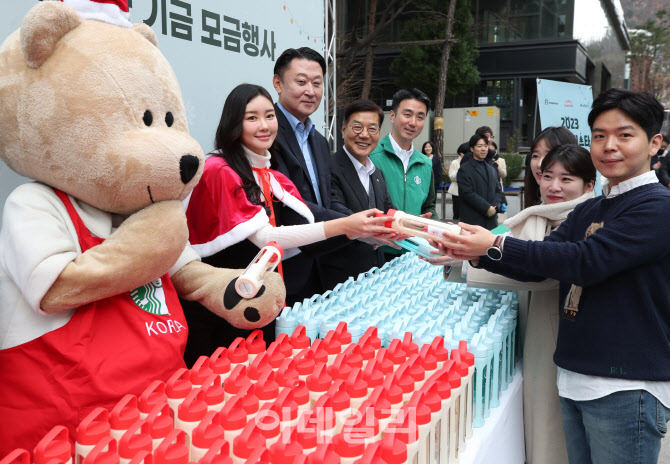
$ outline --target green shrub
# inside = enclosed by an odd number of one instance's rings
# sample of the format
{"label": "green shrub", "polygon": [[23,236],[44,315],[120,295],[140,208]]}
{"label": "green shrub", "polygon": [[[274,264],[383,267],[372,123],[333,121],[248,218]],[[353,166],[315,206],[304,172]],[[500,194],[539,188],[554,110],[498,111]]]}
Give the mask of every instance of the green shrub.
{"label": "green shrub", "polygon": [[504,159],[506,163],[507,174],[503,182],[504,187],[509,187],[511,183],[517,179],[525,167],[525,156],[517,153],[501,153],[500,157]]}

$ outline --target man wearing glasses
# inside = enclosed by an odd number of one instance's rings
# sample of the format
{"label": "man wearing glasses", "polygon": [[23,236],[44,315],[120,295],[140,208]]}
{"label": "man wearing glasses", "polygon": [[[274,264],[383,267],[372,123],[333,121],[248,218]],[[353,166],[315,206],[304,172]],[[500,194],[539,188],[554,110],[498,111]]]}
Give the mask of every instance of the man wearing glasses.
{"label": "man wearing glasses", "polygon": [[[412,214],[436,218],[435,201],[436,197],[434,187],[432,162],[413,146],[413,140],[421,133],[427,117],[430,101],[426,94],[417,89],[402,89],[394,94],[390,116],[392,129],[390,134],[380,141],[370,158],[376,167],[384,173],[390,195],[397,209]],[[387,262],[401,254],[401,250],[385,247],[384,253]]]}
{"label": "man wearing glasses", "polygon": [[[343,146],[334,155],[332,161],[332,185],[333,207],[339,210],[341,205],[345,207],[341,212],[347,215],[374,208],[385,212],[395,207],[388,192],[384,175],[372,162],[369,156],[379,142],[379,131],[384,118],[383,110],[371,100],[358,100],[348,104],[344,111],[344,120],[342,127]],[[367,238],[366,243],[356,240],[351,242],[346,246],[322,258],[324,284],[327,288],[331,288],[350,277],[367,271],[374,267],[380,267],[385,263],[384,254],[380,245],[398,246],[389,241],[397,234],[391,233],[385,237]]]}

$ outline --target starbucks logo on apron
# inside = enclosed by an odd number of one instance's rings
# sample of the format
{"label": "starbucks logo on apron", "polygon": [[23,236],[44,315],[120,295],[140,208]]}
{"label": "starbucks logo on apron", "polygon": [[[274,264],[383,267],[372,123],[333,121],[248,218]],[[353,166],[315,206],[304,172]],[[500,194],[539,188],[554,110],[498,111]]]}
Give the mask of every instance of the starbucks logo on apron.
{"label": "starbucks logo on apron", "polygon": [[422,183],[422,179],[418,176],[415,176],[414,179],[413,179],[416,185],[420,185]]}
{"label": "starbucks logo on apron", "polygon": [[165,299],[165,295],[161,279],[150,282],[131,291],[130,295],[134,303],[143,310],[149,313],[159,315],[169,315],[169,313]]}

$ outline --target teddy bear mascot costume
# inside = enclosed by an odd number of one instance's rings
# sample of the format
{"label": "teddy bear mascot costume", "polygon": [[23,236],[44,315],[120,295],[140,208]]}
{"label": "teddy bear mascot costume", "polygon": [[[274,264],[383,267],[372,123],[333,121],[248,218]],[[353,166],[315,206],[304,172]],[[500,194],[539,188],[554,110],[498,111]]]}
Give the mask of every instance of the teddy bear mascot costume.
{"label": "teddy bear mascot costume", "polygon": [[[274,319],[284,303],[285,289],[277,273],[265,277],[265,290],[255,299],[234,298],[234,306],[226,307],[224,296],[242,270],[219,269],[203,264],[188,243],[188,229],[182,203],[202,175],[204,156],[199,144],[189,135],[182,96],[173,70],[158,49],[156,36],[148,26],[129,23],[128,0],[68,0],[40,2],[27,13],[19,30],[8,37],[0,49],[0,157],[12,170],[35,181],[19,186],[6,200],[0,232],[0,457],[18,446],[32,451],[39,440],[56,425],[67,425],[72,437],[78,423],[97,406],[112,408],[125,393],[139,395],[153,380],[166,380],[184,364],[183,355],[188,331],[178,297],[199,302],[235,326],[247,329],[262,327]],[[245,310],[252,307],[261,315],[252,322],[245,319]]]}

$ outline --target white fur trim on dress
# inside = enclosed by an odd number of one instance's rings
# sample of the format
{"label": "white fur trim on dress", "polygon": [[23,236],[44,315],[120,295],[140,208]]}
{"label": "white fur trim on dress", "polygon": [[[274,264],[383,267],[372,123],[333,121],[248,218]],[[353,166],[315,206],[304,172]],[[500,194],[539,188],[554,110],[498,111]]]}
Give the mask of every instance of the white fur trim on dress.
{"label": "white fur trim on dress", "polygon": [[62,0],[62,2],[71,6],[85,19],[89,19],[101,21],[111,24],[128,28],[133,28],[131,21],[129,12],[123,12],[116,4],[100,3],[89,0]]}
{"label": "white fur trim on dress", "polygon": [[220,251],[244,240],[268,224],[269,224],[269,219],[263,207],[253,218],[241,223],[234,227],[229,231],[208,242],[201,244],[191,244],[201,258],[212,256]]}

